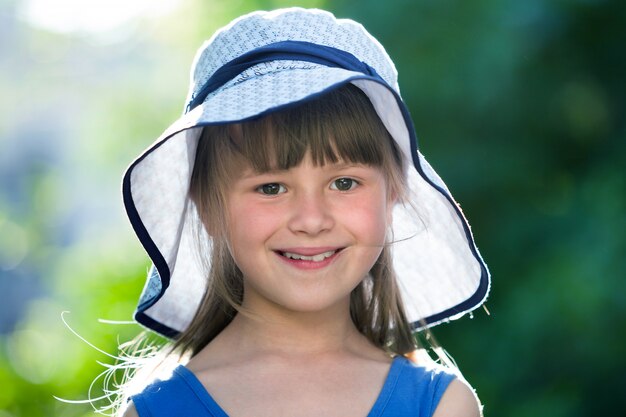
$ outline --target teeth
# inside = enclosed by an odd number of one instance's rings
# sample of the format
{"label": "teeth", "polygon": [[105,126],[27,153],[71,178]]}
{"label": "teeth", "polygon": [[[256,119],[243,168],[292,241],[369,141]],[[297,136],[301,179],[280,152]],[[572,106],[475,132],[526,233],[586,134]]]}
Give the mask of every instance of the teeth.
{"label": "teeth", "polygon": [[319,254],[312,256],[307,256],[294,253],[287,252],[283,252],[283,256],[292,259],[309,261],[320,262],[329,257],[333,255],[337,251],[329,251]]}

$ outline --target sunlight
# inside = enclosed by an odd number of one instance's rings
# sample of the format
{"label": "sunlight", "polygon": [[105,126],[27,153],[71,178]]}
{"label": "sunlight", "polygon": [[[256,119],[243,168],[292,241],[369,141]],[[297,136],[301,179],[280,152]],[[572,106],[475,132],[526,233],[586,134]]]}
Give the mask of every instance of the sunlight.
{"label": "sunlight", "polygon": [[113,30],[130,21],[140,18],[161,16],[170,12],[177,7],[181,0],[162,0],[158,1],[148,0],[24,0],[20,5],[18,12],[21,18],[33,25],[49,30],[60,32],[81,32],[100,33]]}

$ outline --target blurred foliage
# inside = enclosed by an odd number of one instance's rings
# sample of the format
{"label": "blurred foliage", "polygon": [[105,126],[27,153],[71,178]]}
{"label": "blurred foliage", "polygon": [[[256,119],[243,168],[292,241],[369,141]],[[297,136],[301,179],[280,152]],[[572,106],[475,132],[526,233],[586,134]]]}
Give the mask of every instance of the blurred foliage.
{"label": "blurred foliage", "polygon": [[[319,6],[363,23],[386,47],[398,67],[402,92],[411,109],[423,150],[463,205],[494,278],[487,314],[480,310],[471,317],[435,329],[435,334],[457,362],[486,405],[486,415],[549,417],[625,414],[622,375],[626,369],[626,177],[625,86],[626,60],[622,44],[625,37],[626,4],[618,0],[479,0],[309,1],[298,5]],[[56,33],[34,27],[20,17],[20,0],[0,2],[0,417],[90,416],[91,406],[61,404],[52,398],[85,399],[91,382],[104,368],[96,362],[112,360],[72,335],[61,320],[61,311],[73,329],[104,352],[115,353],[118,342],[134,337],[138,326],[102,324],[97,319],[130,320],[148,264],[123,216],[118,188],[123,168],[182,112],[189,66],[196,48],[217,28],[246,11],[294,5],[285,1],[244,0],[236,2],[185,0],[166,17],[137,20],[112,34]]]}

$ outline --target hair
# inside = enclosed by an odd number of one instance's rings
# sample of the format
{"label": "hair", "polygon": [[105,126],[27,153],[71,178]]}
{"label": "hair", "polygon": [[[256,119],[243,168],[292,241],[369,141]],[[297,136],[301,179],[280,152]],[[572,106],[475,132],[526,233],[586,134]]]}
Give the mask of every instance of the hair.
{"label": "hair", "polygon": [[[226,208],[228,187],[246,166],[260,173],[275,170],[285,170],[299,165],[307,155],[317,167],[338,161],[363,164],[380,168],[386,180],[389,196],[400,204],[407,203],[406,168],[405,159],[377,114],[368,97],[357,87],[350,83],[306,101],[254,119],[236,123],[204,126],[199,137],[188,195],[195,205],[199,218],[197,230],[199,255],[209,254],[208,259],[204,259],[207,266],[207,286],[200,304],[188,327],[156,354],[161,362],[154,365],[153,370],[165,362],[194,356],[216,337],[239,313],[246,314],[242,306],[243,296],[243,276],[230,253],[227,236]],[[390,235],[369,273],[350,294],[350,316],[357,329],[375,345],[393,355],[403,355],[415,361],[419,341],[407,319],[394,272],[390,252],[394,237]],[[127,381],[121,388],[134,385],[137,375],[131,378],[127,375]],[[208,234],[211,238],[208,247],[201,247]],[[132,359],[132,349],[128,349],[124,360]],[[142,369],[142,378],[151,375],[150,370]],[[117,402],[122,403],[129,393],[123,393]],[[140,336],[133,344],[139,344],[145,336]]]}
{"label": "hair", "polygon": [[[228,325],[241,308],[243,296],[243,278],[228,249],[225,226],[226,189],[244,165],[260,173],[272,170],[285,170],[297,166],[307,154],[316,166],[342,161],[380,167],[385,176],[391,198],[402,200],[406,189],[404,159],[367,96],[357,87],[350,83],[328,93],[298,105],[252,120],[240,123],[205,127],[199,139],[191,181],[189,195],[195,204],[202,223],[212,237],[212,250],[205,294],[195,316],[188,327],[174,343],[174,349],[194,355],[205,346]],[[358,330],[375,345],[396,354],[406,354],[415,350],[416,344],[411,327],[406,318],[392,266],[389,246],[385,244],[369,275],[351,292],[350,305],[351,317]]]}

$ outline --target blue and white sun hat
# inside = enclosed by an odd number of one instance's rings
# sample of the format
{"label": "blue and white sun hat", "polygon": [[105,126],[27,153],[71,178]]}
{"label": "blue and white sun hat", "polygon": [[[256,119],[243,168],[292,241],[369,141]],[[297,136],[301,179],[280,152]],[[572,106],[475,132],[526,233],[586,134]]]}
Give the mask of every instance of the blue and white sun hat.
{"label": "blue and white sun hat", "polygon": [[410,164],[408,177],[410,204],[396,204],[393,214],[393,262],[408,318],[416,329],[456,318],[480,306],[486,299],[490,284],[489,272],[475,245],[468,223],[444,183],[419,152],[413,124],[399,91],[395,66],[381,45],[359,23],[346,19],[337,19],[326,11],[290,8],[269,12],[255,12],[238,18],[220,30],[200,48],[193,64],[189,91],[184,114],[129,166],[123,180],[124,204],[132,226],[153,263],[135,315],[137,322],[167,337],[175,337],[188,326],[199,305],[206,287],[207,275],[198,255],[193,225],[198,223],[198,213],[188,194],[197,143],[203,126],[244,121],[297,104],[349,83],[358,87],[368,96],[380,118]]}

